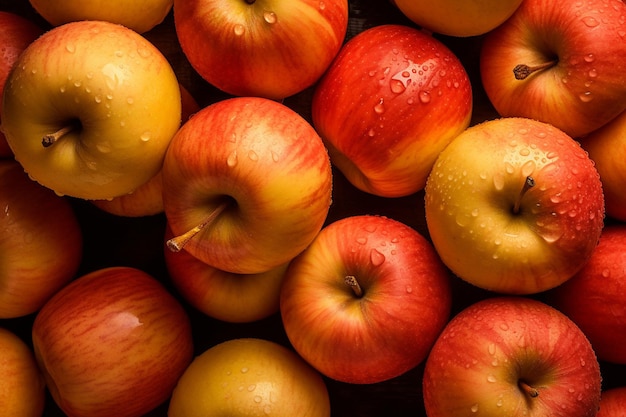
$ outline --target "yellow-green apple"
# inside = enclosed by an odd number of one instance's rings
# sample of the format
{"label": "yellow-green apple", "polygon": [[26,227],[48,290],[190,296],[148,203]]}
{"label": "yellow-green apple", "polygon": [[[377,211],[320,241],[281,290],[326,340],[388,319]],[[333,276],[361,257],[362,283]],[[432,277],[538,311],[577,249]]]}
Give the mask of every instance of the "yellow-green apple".
{"label": "yellow-green apple", "polygon": [[224,92],[238,96],[259,96],[274,99],[282,99],[300,92],[313,85],[327,68],[343,44],[348,22],[348,0],[186,0],[174,2],[174,15],[176,31],[182,49],[193,68],[208,82]]}
{"label": "yellow-green apple", "polygon": [[[186,301],[200,312],[219,320],[232,323],[243,323],[257,321],[268,317],[278,312],[279,308],[279,296],[282,282],[288,263],[258,274],[236,274],[215,268],[203,262],[186,251],[176,253],[166,249],[164,254],[166,267],[170,278],[175,288]],[[168,226],[165,234],[167,239],[173,237]]]}
{"label": "yellow-green apple", "polygon": [[581,145],[589,154],[590,158],[594,161],[602,182],[605,199],[606,214],[610,217],[622,221],[626,221],[626,194],[623,189],[626,182],[626,110],[617,117],[600,128],[579,139]]}
{"label": "yellow-green apple", "polygon": [[76,279],[54,295],[36,315],[32,329],[32,338],[35,355],[52,397],[56,403],[67,415],[75,417],[141,416],[163,403],[169,398],[177,381],[193,358],[193,342],[189,317],[177,299],[156,279],[139,269],[120,266],[94,270]]}
{"label": "yellow-green apple", "polygon": [[366,384],[381,382],[399,376],[421,363],[449,318],[451,306],[451,293],[448,273],[430,243],[419,233],[405,224],[387,217],[370,215],[356,215],[337,220],[325,227],[311,245],[290,263],[281,289],[280,310],[285,331],[293,347],[309,364],[328,377],[345,383]]}
{"label": "yellow-green apple", "polygon": [[548,305],[528,297],[503,296],[484,299],[465,308],[452,319],[438,338],[425,363],[422,388],[426,413],[430,417],[469,417],[473,416],[496,417],[548,416],[593,417],[597,413],[601,391],[601,372],[592,347],[582,331],[566,316]]}
{"label": "yellow-green apple", "polygon": [[605,226],[598,245],[589,260],[575,276],[549,293],[548,301],[575,322],[588,337],[599,359],[614,363],[626,364],[626,352],[624,348],[626,341],[626,224],[618,223]]}
{"label": "yellow-green apple", "polygon": [[[43,29],[33,22],[21,16],[11,12],[0,11],[0,98],[7,78],[13,66],[19,55],[27,46],[43,33]],[[12,158],[13,154],[8,144],[0,126],[0,158]],[[0,114],[2,107],[2,100],[0,100]]]}
{"label": "yellow-green apple", "polygon": [[147,32],[163,21],[172,8],[174,0],[135,0],[130,2],[122,0],[116,0],[104,2],[100,0],[65,0],[61,2],[50,0],[29,0],[31,6],[47,21],[53,26],[57,26],[75,21],[90,20],[106,21],[123,25],[140,33]]}
{"label": "yellow-green apple", "polygon": [[600,407],[595,417],[626,417],[626,386],[618,386],[603,391],[601,396]]}
{"label": "yellow-green apple", "polygon": [[16,158],[33,179],[60,194],[86,199],[106,199],[129,193],[154,176],[160,168],[169,142],[180,126],[181,116],[181,101],[178,80],[169,63],[160,51],[139,34],[121,25],[100,21],[81,21],[70,23],[51,29],[29,45],[19,57],[5,85],[2,118],[4,132]]}
{"label": "yellow-green apple", "polygon": [[472,88],[467,74],[462,64],[449,48],[431,36],[414,28],[402,25],[380,25],[361,32],[346,43],[315,89],[312,104],[312,121],[328,148],[332,161],[354,186],[364,191],[384,197],[398,197],[411,194],[422,189],[436,156],[457,135],[469,125],[472,112]]}
{"label": "yellow-green apple", "polygon": [[31,348],[13,332],[5,328],[0,328],[0,408],[3,416],[12,417],[43,417],[45,402],[45,382],[36,362]]}
{"label": "yellow-green apple", "polygon": [[559,2],[548,0],[524,0],[511,18],[485,36],[480,56],[480,70],[483,87],[495,109],[504,117],[527,117],[550,123],[576,138],[584,135],[602,126],[626,109],[626,73],[622,68],[626,58],[626,39],[623,19],[626,12],[626,5],[620,0],[590,0]]}
{"label": "yellow-green apple", "polygon": [[549,124],[525,118],[498,118],[470,127],[456,138],[439,156],[429,176],[425,191],[425,213],[427,226],[434,246],[444,262],[457,276],[483,289],[510,294],[533,294],[553,288],[571,278],[587,261],[596,247],[604,224],[604,202],[601,182],[595,166],[580,144],[562,131]]}
{"label": "yellow-green apple", "polygon": [[510,17],[521,4],[523,0],[441,0],[437,1],[417,0],[391,0],[405,16],[415,23],[430,31],[450,36],[465,37],[482,35],[494,29]]}
{"label": "yellow-green apple", "polygon": [[29,179],[19,164],[15,161],[7,159],[0,161],[0,205],[2,212],[0,219],[0,250],[2,261],[0,265],[0,318],[14,318],[29,315],[40,309],[49,298],[75,277],[82,260],[82,231],[74,210],[67,199],[57,196],[50,190]]}
{"label": "yellow-green apple", "polygon": [[173,392],[168,411],[168,417],[193,417],[227,415],[233,417],[273,416],[278,417],[330,417],[330,401],[327,388],[320,374],[313,369],[300,357],[291,350],[275,342],[257,338],[239,338],[225,341],[211,347],[195,358],[181,377]]}
{"label": "yellow-green apple", "polygon": [[332,171],[328,153],[315,129],[299,114],[285,105],[269,99],[254,97],[236,97],[222,100],[205,107],[187,121],[172,140],[166,154],[163,166],[163,199],[165,215],[175,237],[167,241],[169,248],[176,251],[183,249],[204,262],[221,270],[242,274],[266,272],[289,261],[307,247],[323,226],[330,207],[332,190]]}

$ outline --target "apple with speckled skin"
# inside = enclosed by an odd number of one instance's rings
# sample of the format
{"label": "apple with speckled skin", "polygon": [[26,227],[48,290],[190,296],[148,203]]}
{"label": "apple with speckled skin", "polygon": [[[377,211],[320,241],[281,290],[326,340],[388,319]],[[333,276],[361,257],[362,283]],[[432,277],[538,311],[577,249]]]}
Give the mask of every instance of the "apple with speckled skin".
{"label": "apple with speckled skin", "polygon": [[600,407],[596,417],[626,417],[626,385],[612,388],[603,391],[600,402]]}
{"label": "apple with speckled skin", "polygon": [[531,294],[551,289],[571,278],[589,259],[597,245],[604,223],[604,201],[601,182],[594,164],[579,143],[560,130],[545,123],[523,118],[502,118],[484,122],[469,128],[455,139],[439,156],[429,176],[425,191],[425,211],[427,227],[434,246],[444,262],[457,276],[474,285],[492,291],[511,294]]}
{"label": "apple with speckled skin", "polygon": [[329,150],[333,163],[357,189],[383,197],[397,197],[409,195],[423,189],[429,172],[439,152],[457,135],[469,125],[472,113],[472,89],[467,73],[458,58],[444,44],[422,31],[403,25],[382,25],[365,30],[349,40],[315,88],[312,104],[312,121]]}
{"label": "apple with speckled skin", "polygon": [[483,88],[494,107],[502,117],[526,117],[552,124],[576,139],[601,127],[626,109],[626,74],[621,63],[626,62],[626,38],[623,18],[626,13],[626,4],[620,0],[590,0],[559,2],[548,0],[525,0],[511,17],[501,25],[488,33],[483,40],[480,58],[480,71]]}

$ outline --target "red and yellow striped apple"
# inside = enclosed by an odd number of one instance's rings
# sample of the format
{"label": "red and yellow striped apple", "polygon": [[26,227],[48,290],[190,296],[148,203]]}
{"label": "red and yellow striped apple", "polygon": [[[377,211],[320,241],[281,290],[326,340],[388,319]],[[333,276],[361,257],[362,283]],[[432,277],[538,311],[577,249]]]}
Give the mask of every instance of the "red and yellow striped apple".
{"label": "red and yellow striped apple", "polygon": [[603,390],[600,402],[600,407],[595,417],[626,417],[626,386],[620,386]]}

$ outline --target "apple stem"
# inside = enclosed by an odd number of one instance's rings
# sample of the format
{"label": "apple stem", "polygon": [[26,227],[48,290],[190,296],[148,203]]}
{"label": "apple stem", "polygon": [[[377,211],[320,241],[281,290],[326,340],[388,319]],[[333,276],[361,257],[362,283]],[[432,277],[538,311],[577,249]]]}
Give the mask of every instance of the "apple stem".
{"label": "apple stem", "polygon": [[183,234],[167,240],[166,245],[173,252],[180,252],[188,242],[196,235],[207,226],[213,223],[218,216],[233,202],[229,198],[221,203],[198,225]]}
{"label": "apple stem", "polygon": [[42,141],[42,145],[46,148],[52,145],[64,136],[76,129],[76,124],[70,124],[66,126],[53,133],[47,134],[43,136]]}
{"label": "apple stem", "polygon": [[532,398],[535,398],[539,396],[539,391],[537,388],[533,387],[524,381],[520,380],[522,381],[519,381],[519,386],[525,394]]}
{"label": "apple stem", "polygon": [[344,280],[345,284],[349,286],[354,292],[357,297],[361,297],[363,296],[363,292],[362,288],[359,284],[355,276],[349,275],[344,278]]}
{"label": "apple stem", "polygon": [[524,64],[520,64],[516,66],[513,70],[514,75],[517,80],[524,80],[533,73],[556,65],[558,61],[554,60],[539,65],[531,66]]}
{"label": "apple stem", "polygon": [[520,207],[521,201],[525,193],[536,184],[534,180],[531,176],[527,176],[521,191],[519,195],[517,200],[516,200],[513,208],[513,212],[514,214],[518,214],[520,210]]}

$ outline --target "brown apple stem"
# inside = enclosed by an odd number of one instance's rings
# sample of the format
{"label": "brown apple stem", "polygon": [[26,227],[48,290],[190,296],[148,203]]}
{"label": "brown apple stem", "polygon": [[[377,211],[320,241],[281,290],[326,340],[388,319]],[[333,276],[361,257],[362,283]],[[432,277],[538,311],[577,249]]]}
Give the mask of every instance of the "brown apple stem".
{"label": "brown apple stem", "polygon": [[173,252],[178,252],[182,250],[187,243],[203,229],[213,223],[218,216],[231,204],[231,200],[227,199],[221,203],[199,224],[183,234],[167,240],[166,245]]}
{"label": "brown apple stem", "polygon": [[518,384],[521,390],[527,395],[532,398],[535,398],[539,396],[539,390],[522,380],[520,380]]}
{"label": "brown apple stem", "polygon": [[352,289],[357,297],[361,297],[363,296],[363,292],[362,288],[359,284],[355,276],[349,275],[344,278],[344,282]]}
{"label": "brown apple stem", "polygon": [[513,212],[514,214],[518,214],[520,210],[520,207],[521,201],[526,192],[535,185],[535,181],[534,180],[531,176],[527,176],[521,191],[515,203],[513,208]]}
{"label": "brown apple stem", "polygon": [[48,134],[44,135],[42,139],[42,143],[43,147],[48,147],[52,145],[64,136],[76,129],[76,124],[70,124],[53,133]]}
{"label": "brown apple stem", "polygon": [[524,80],[533,73],[544,69],[549,68],[557,64],[558,61],[554,60],[539,65],[531,66],[524,64],[520,64],[516,66],[513,70],[514,75],[517,80]]}

